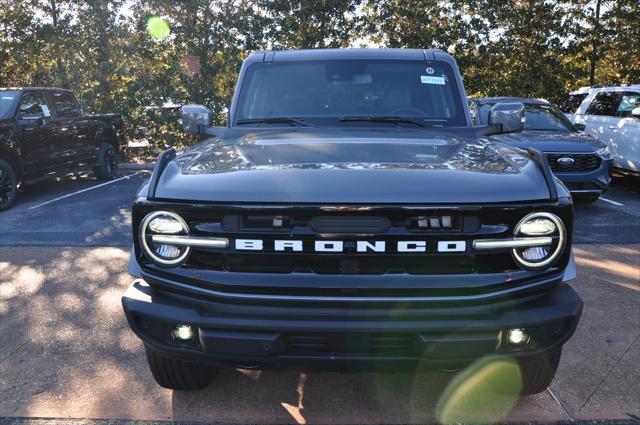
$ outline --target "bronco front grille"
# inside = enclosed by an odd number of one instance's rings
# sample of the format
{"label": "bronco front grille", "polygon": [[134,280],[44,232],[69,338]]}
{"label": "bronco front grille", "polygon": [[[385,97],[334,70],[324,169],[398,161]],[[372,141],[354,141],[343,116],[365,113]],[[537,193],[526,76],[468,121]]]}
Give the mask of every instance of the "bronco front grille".
{"label": "bronco front grille", "polygon": [[[547,154],[548,161],[552,171],[557,173],[580,172],[586,172],[596,170],[600,165],[601,160],[596,154],[580,154],[574,153],[570,154],[556,153],[551,154]],[[568,158],[565,161],[564,158]]]}
{"label": "bronco front grille", "polygon": [[[196,231],[193,235],[223,237],[229,240],[230,248],[224,252],[194,248],[186,264],[188,267],[238,273],[276,273],[281,274],[302,273],[324,275],[383,275],[387,274],[438,275],[502,272],[516,269],[509,254],[475,255],[471,253],[470,235],[499,233],[509,230],[507,226],[482,224],[479,217],[473,214],[439,213],[432,211],[406,212],[402,214],[372,215],[360,213],[317,215],[308,216],[292,212],[288,214],[226,214],[213,219],[193,220],[190,226]],[[339,240],[343,247],[342,252],[316,252],[313,248],[316,241],[332,241]],[[397,245],[398,241],[422,243],[426,246],[424,252],[398,252]],[[298,241],[305,248],[299,251],[291,249],[276,252],[275,241]],[[236,245],[238,241],[257,241],[260,245],[259,250],[238,249]],[[438,252],[438,243],[451,242],[451,252]],[[367,241],[371,246],[365,252],[358,252],[358,242]],[[384,244],[385,249],[378,251],[370,248],[376,243]]]}
{"label": "bronco front grille", "polygon": [[[138,261],[142,267],[144,280],[161,285],[165,279],[182,287],[189,286],[212,292],[210,296],[268,297],[271,302],[288,302],[281,299],[308,297],[350,299],[381,299],[410,296],[427,297],[476,297],[486,293],[527,284],[557,274],[558,268],[553,267],[542,272],[532,272],[519,269],[509,250],[495,252],[476,250],[472,242],[481,239],[503,239],[512,237],[515,225],[525,216],[535,211],[546,211],[559,215],[571,233],[571,205],[532,202],[524,204],[444,206],[396,205],[272,205],[266,206],[244,205],[147,205],[134,207],[133,216],[134,228],[138,228],[142,220],[149,212],[161,209],[173,211],[185,220],[193,238],[219,238],[229,242],[224,249],[193,246],[184,264],[174,268],[160,267],[142,255],[138,240],[134,240]],[[315,242],[324,242],[341,241],[345,249],[338,252],[317,252]],[[302,241],[303,250],[277,250],[275,241]],[[399,250],[399,241],[424,242],[423,251]],[[359,242],[363,241],[372,246],[384,240],[387,249],[358,251]],[[238,240],[260,241],[258,249],[252,251],[244,248],[257,246],[254,242],[238,247]],[[558,263],[566,265],[570,249]]]}
{"label": "bronco front grille", "polygon": [[426,255],[405,257],[398,255],[377,256],[367,257],[351,255],[322,256],[309,254],[297,255],[275,254],[214,254],[203,251],[195,251],[190,257],[188,265],[195,267],[230,272],[259,273],[311,273],[325,275],[372,275],[395,274],[428,275],[465,274],[511,270],[516,269],[509,254],[471,255]]}

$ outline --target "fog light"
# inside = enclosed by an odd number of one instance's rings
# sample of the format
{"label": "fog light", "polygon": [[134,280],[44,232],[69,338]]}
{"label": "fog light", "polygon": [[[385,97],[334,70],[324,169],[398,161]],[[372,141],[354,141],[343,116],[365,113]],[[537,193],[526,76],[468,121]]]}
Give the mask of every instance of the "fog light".
{"label": "fog light", "polygon": [[507,333],[507,340],[510,344],[518,346],[523,345],[529,342],[530,337],[528,333],[525,329],[510,329]]}
{"label": "fog light", "polygon": [[191,326],[187,325],[178,325],[173,329],[172,334],[173,338],[179,341],[185,342],[193,339],[193,331]]}

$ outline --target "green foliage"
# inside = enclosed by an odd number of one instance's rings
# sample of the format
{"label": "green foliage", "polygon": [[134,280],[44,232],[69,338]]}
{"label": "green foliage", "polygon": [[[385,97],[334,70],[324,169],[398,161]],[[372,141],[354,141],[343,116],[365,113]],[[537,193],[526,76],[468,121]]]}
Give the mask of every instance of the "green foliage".
{"label": "green foliage", "polygon": [[264,49],[342,47],[368,45],[388,47],[442,48],[455,56],[462,70],[467,92],[473,95],[508,95],[541,97],[556,101],[568,91],[589,84],[592,67],[595,84],[640,82],[640,3],[636,0],[480,0],[440,2],[433,0],[135,0],[16,0],[0,2],[0,86],[61,86],[74,89],[88,112],[119,112],[126,116],[129,140],[141,139],[141,128],[153,141],[151,149],[137,153],[151,156],[170,145],[181,148],[195,140],[179,132],[175,117],[167,121],[163,114],[150,114],[149,110],[168,104],[202,103],[214,112],[216,124],[224,124],[238,71],[244,58],[251,52]]}
{"label": "green foliage", "polygon": [[357,23],[356,10],[360,2],[355,0],[323,0],[319,1],[299,0],[258,0],[255,5],[259,15],[262,19],[261,23],[264,31],[264,40],[272,49],[295,49],[348,47],[353,38]]}

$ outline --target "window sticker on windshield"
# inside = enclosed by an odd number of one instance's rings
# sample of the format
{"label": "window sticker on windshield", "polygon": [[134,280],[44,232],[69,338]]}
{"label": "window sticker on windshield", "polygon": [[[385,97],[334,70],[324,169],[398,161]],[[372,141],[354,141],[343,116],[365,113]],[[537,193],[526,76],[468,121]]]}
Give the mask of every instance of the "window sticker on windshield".
{"label": "window sticker on windshield", "polygon": [[422,84],[426,84],[445,85],[446,83],[444,77],[420,75],[422,76],[420,76]]}
{"label": "window sticker on windshield", "polygon": [[51,115],[47,105],[41,105],[41,108],[44,116],[46,117],[50,117]]}
{"label": "window sticker on windshield", "polygon": [[5,100],[13,100],[13,97],[9,96],[2,96],[2,99]]}

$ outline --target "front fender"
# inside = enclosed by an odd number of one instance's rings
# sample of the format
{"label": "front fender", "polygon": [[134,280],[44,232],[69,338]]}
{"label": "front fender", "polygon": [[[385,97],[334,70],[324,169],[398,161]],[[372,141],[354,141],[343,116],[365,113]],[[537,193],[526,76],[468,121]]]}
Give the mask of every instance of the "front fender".
{"label": "front fender", "polygon": [[141,278],[141,270],[139,265],[136,259],[135,251],[133,247],[131,249],[129,262],[128,265],[128,273],[133,277],[137,278]]}

